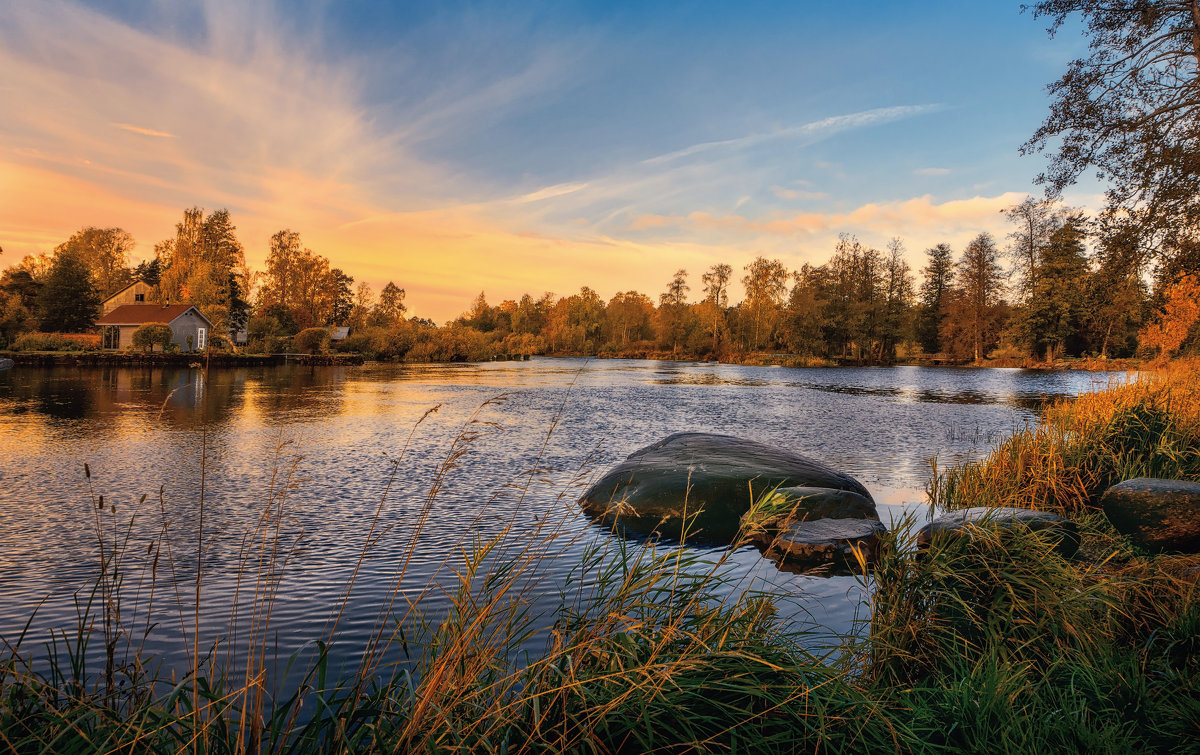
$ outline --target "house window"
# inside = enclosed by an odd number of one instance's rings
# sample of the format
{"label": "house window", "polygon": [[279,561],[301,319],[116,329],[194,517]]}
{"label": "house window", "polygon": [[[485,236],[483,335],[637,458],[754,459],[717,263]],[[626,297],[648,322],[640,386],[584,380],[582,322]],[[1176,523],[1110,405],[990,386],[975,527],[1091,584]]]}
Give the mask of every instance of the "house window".
{"label": "house window", "polygon": [[205,349],[206,343],[206,329],[202,327],[197,329],[197,350],[201,350]]}
{"label": "house window", "polygon": [[135,302],[145,302],[145,293],[135,293]]}

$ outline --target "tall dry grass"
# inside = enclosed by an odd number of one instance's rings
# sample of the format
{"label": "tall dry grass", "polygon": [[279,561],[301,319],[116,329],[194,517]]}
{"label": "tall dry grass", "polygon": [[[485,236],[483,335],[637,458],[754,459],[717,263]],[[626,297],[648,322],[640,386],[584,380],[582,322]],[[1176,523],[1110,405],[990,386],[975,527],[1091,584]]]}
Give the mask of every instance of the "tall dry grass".
{"label": "tall dry grass", "polygon": [[947,508],[978,506],[1010,506],[1043,510],[1073,516],[1094,510],[1103,490],[1121,480],[1144,476],[1200,481],[1200,358],[1178,361],[1159,371],[1142,374],[1130,382],[1049,406],[1042,422],[1005,440],[983,459],[942,471],[934,469],[928,494],[935,505]]}

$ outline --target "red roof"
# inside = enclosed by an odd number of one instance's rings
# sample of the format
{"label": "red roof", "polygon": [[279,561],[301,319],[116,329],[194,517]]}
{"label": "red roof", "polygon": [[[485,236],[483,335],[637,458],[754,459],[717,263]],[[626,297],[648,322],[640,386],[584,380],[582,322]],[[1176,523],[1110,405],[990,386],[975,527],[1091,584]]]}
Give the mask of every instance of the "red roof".
{"label": "red roof", "polygon": [[[128,304],[119,306],[96,321],[96,325],[140,325],[146,323],[156,322],[169,323],[189,310],[194,309],[192,304]],[[211,327],[211,322],[196,309],[197,314],[205,320]]]}

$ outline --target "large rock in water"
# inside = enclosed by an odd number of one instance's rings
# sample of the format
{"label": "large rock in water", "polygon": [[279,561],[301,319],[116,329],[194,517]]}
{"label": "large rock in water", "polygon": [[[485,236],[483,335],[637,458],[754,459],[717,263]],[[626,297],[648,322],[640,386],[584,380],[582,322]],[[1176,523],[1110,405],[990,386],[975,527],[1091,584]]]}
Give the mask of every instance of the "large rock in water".
{"label": "large rock in water", "polygon": [[919,548],[927,548],[934,537],[963,533],[968,525],[981,526],[989,524],[999,527],[1026,527],[1035,531],[1048,531],[1057,539],[1056,550],[1065,557],[1072,557],[1079,550],[1080,538],[1076,524],[1054,514],[1029,509],[1006,507],[971,507],[942,514],[917,532],[917,544]]}
{"label": "large rock in water", "polygon": [[813,497],[821,499],[821,509],[816,518],[878,518],[870,494],[858,481],[809,458],[757,442],[716,434],[687,432],[675,434],[635,452],[599,480],[579,499],[584,511],[598,519],[635,532],[703,542],[730,543],[738,534],[741,517],[766,493],[778,487],[805,487],[854,493],[839,504],[836,497]]}
{"label": "large rock in water", "polygon": [[1137,544],[1153,551],[1200,552],[1200,483],[1184,481],[1146,478],[1134,478],[1110,487],[1102,496],[1100,503],[1107,517],[1116,529]]}

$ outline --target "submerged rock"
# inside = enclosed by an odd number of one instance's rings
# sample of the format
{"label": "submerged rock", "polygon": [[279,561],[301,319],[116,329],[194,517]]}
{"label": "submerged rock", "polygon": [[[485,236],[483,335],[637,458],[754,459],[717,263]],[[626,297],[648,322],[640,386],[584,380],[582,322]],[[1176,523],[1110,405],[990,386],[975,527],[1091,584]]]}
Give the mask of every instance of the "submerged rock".
{"label": "submerged rock", "polygon": [[1054,514],[1029,509],[1006,507],[972,507],[942,514],[918,531],[917,544],[919,548],[926,548],[936,536],[961,532],[969,525],[993,524],[999,527],[1010,527],[1023,526],[1035,531],[1050,531],[1057,539],[1056,550],[1065,557],[1072,557],[1079,550],[1080,538],[1076,524]]}
{"label": "submerged rock", "polygon": [[855,479],[812,459],[765,444],[724,435],[688,432],[675,434],[635,452],[597,481],[579,500],[583,510],[599,520],[641,534],[654,534],[696,542],[730,543],[739,533],[742,516],[765,494],[777,488],[819,489],[822,494],[844,491],[855,495],[853,499],[836,495],[813,499],[815,519],[848,516],[856,518],[877,518],[869,492]]}
{"label": "submerged rock", "polygon": [[1119,532],[1128,536],[1135,544],[1154,551],[1200,552],[1200,483],[1184,481],[1147,478],[1137,478],[1122,482],[1109,488],[1102,496],[1100,503],[1108,519]]}

